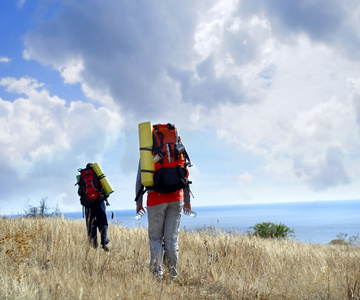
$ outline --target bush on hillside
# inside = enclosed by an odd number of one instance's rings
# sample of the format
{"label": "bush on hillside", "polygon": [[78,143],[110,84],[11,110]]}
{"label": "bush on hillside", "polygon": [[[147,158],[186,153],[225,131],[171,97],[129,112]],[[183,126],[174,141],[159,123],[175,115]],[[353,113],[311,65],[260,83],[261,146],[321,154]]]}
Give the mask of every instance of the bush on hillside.
{"label": "bush on hillside", "polygon": [[337,245],[352,246],[356,246],[360,247],[360,239],[359,235],[353,236],[348,237],[348,234],[341,233],[337,235],[337,239],[334,239],[329,242],[330,245]]}
{"label": "bush on hillside", "polygon": [[254,226],[249,228],[254,231],[249,231],[249,234],[263,238],[286,238],[293,237],[295,236],[294,231],[294,230],[281,223],[277,224],[269,222],[265,222],[261,223],[258,223]]}

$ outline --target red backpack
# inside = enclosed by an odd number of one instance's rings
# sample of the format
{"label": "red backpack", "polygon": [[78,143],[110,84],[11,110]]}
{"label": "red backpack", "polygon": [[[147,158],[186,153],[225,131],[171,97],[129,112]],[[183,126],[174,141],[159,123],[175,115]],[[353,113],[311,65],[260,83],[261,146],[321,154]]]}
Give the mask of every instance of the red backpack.
{"label": "red backpack", "polygon": [[95,173],[91,166],[87,167],[88,168],[78,170],[80,173],[80,179],[78,183],[79,185],[79,192],[78,192],[81,197],[81,204],[85,206],[93,203],[96,201],[103,200],[104,198],[104,192],[99,179],[97,175]]}
{"label": "red backpack", "polygon": [[168,123],[169,124],[158,124],[153,126],[153,150],[155,166],[154,177],[155,184],[151,189],[161,193],[171,193],[185,187],[189,187],[190,181],[188,180],[189,174],[187,167],[192,165],[190,159],[185,149],[177,132],[177,128],[172,124]]}

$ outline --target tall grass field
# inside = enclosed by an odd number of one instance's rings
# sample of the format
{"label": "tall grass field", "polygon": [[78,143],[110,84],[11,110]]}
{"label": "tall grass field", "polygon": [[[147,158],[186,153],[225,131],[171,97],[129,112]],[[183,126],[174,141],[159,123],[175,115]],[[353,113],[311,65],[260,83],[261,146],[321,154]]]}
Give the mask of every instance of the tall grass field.
{"label": "tall grass field", "polygon": [[84,220],[70,220],[58,218],[0,218],[0,299],[360,299],[360,248],[351,246],[306,244],[289,240],[263,239],[245,235],[218,232],[213,228],[195,232],[181,231],[179,239],[179,253],[178,278],[172,281],[166,279],[156,280],[149,271],[149,247],[147,230],[143,228],[125,228],[118,224],[111,224],[109,229],[110,251],[106,252],[100,248],[94,249],[88,245]]}

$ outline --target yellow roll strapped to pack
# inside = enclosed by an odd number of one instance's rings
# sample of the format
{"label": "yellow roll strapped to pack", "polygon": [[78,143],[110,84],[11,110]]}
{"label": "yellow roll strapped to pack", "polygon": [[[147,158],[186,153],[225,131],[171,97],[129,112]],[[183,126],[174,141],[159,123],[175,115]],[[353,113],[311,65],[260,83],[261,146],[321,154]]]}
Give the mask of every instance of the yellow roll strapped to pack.
{"label": "yellow roll strapped to pack", "polygon": [[103,187],[106,194],[107,195],[109,195],[114,192],[114,191],[111,186],[101,168],[98,163],[94,163],[93,165],[92,163],[92,167],[97,176],[98,176],[101,183]]}
{"label": "yellow roll strapped to pack", "polygon": [[138,124],[139,134],[140,156],[141,180],[142,185],[146,187],[150,187],[154,185],[153,174],[155,169],[155,165],[153,161],[153,151],[152,153],[153,143],[151,123],[149,121]]}

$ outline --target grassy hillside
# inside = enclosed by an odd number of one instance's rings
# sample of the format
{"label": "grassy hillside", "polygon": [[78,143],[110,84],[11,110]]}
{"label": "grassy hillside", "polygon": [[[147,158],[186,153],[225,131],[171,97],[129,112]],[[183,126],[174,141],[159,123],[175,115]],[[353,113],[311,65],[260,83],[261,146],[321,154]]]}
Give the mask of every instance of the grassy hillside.
{"label": "grassy hillside", "polygon": [[175,282],[156,281],[148,271],[149,253],[147,230],[142,228],[129,229],[116,225],[111,225],[109,229],[111,250],[105,253],[102,249],[93,249],[88,246],[84,221],[57,219],[14,219],[0,218],[0,299],[360,299],[360,247],[303,244],[291,241],[266,240],[253,237],[220,233],[213,235],[211,228],[205,232],[188,233],[180,232],[180,250],[179,277]]}

